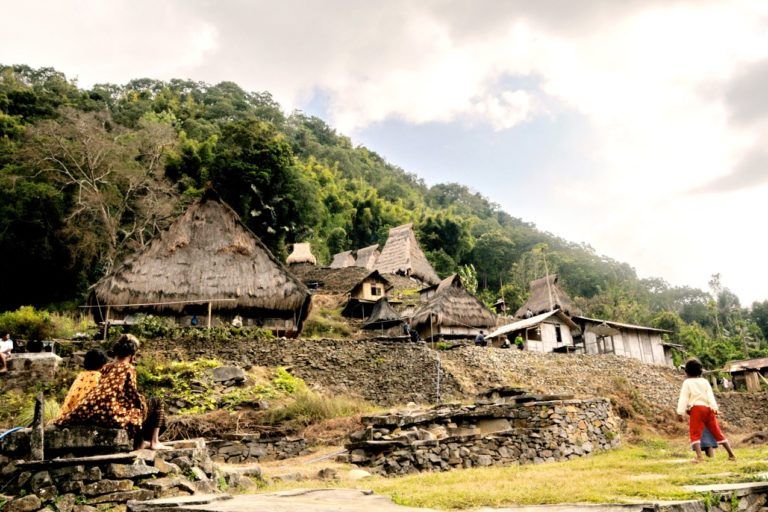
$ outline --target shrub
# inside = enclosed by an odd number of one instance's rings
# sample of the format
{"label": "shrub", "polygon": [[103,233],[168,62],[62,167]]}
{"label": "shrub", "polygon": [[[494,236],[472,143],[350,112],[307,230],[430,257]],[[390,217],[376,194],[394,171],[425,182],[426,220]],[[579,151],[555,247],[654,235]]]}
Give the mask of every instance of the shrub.
{"label": "shrub", "polygon": [[337,320],[317,315],[312,315],[305,321],[302,335],[309,338],[332,337],[345,337],[351,335],[351,330],[347,323]]}
{"label": "shrub", "polygon": [[42,340],[51,338],[54,334],[55,330],[55,326],[51,314],[45,311],[39,311],[31,306],[23,306],[15,311],[10,311],[0,314],[0,332],[4,333],[10,333],[13,337],[28,340]]}

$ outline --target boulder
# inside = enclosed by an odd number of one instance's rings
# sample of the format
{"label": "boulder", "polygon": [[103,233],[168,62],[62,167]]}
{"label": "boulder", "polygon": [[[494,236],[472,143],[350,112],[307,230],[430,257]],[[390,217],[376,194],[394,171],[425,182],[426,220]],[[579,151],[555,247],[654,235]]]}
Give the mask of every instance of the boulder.
{"label": "boulder", "polygon": [[221,383],[229,381],[233,381],[236,383],[241,383],[245,381],[246,375],[243,369],[233,366],[222,366],[213,369],[213,376],[214,382]]}
{"label": "boulder", "polygon": [[3,508],[3,512],[32,512],[41,508],[41,500],[35,495],[28,495],[14,500],[6,504]]}

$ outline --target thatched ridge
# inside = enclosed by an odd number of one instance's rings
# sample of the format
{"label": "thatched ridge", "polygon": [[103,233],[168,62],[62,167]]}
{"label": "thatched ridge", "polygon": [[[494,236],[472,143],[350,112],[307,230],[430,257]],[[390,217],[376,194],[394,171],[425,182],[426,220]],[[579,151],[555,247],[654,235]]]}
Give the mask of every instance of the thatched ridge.
{"label": "thatched ridge", "polygon": [[286,261],[289,265],[302,264],[306,264],[317,265],[317,258],[312,254],[310,243],[294,243],[292,252],[288,257]]}
{"label": "thatched ridge", "polygon": [[339,253],[333,255],[331,265],[330,263],[330,268],[342,268],[351,267],[355,265],[355,260],[352,254],[352,250]]}
{"label": "thatched ridge", "polygon": [[363,329],[367,330],[372,329],[386,329],[399,324],[402,322],[400,314],[391,306],[386,298],[380,298],[374,305],[370,317],[364,322]]}
{"label": "thatched ridge", "polygon": [[298,266],[290,269],[305,285],[318,288],[318,293],[331,294],[345,294],[364,280],[371,272],[364,268],[351,266],[342,268],[335,268],[312,266]]}
{"label": "thatched ridge", "polygon": [[375,269],[382,273],[402,274],[412,276],[430,284],[437,284],[440,280],[433,268],[420,248],[412,228],[413,224],[407,224],[390,229],[388,239],[378,259]]}
{"label": "thatched ridge", "polygon": [[[94,288],[96,301],[102,305],[111,305],[113,310],[120,310],[120,304],[150,304],[186,301],[213,302],[213,309],[240,310],[256,309],[285,318],[293,317],[299,327],[308,312],[310,300],[309,291],[268,249],[240,220],[237,214],[220,200],[214,192],[209,190],[169,227],[150,243],[146,248],[130,257],[110,274],[101,279]],[[152,310],[182,312],[186,304],[160,304],[151,306]],[[215,299],[230,299],[216,302]]]}
{"label": "thatched ridge", "polygon": [[496,325],[495,315],[478,299],[466,290],[458,275],[454,274],[441,282],[434,296],[414,313],[411,325],[419,330],[430,326],[430,318],[433,325],[438,326],[450,326],[476,328],[490,328]]}
{"label": "thatched ridge", "polygon": [[356,251],[355,266],[365,268],[369,270],[374,270],[380,254],[378,250],[379,244],[375,244]]}
{"label": "thatched ridge", "polygon": [[530,282],[530,295],[528,299],[515,313],[515,317],[520,318],[524,318],[529,309],[535,315],[554,310],[559,309],[571,316],[580,315],[581,313],[570,297],[558,286],[558,274],[554,274]]}

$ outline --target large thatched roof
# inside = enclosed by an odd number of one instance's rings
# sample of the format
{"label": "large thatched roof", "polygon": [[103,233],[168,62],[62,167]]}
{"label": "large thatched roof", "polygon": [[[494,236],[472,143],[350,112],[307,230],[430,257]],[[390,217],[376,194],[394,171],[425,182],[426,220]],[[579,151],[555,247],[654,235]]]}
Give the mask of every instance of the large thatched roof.
{"label": "large thatched roof", "polygon": [[311,253],[311,247],[310,243],[294,243],[292,252],[288,257],[286,261],[289,265],[302,264],[307,264],[316,265],[317,261],[315,256]]}
{"label": "large thatched roof", "polygon": [[411,223],[390,229],[388,239],[378,259],[375,269],[382,273],[389,273],[410,275],[430,284],[436,284],[441,281],[420,248],[413,231]]}
{"label": "large thatched roof", "polygon": [[530,282],[530,295],[528,299],[515,313],[515,317],[521,318],[525,317],[527,310],[530,309],[534,316],[555,309],[559,309],[571,316],[582,314],[572,300],[558,285],[558,276],[554,274]]}
{"label": "large thatched roof", "polygon": [[416,328],[430,325],[430,315],[434,325],[466,327],[475,328],[490,328],[496,325],[495,315],[478,299],[465,289],[459,277],[454,274],[441,282],[434,296],[413,314],[412,325]]}
{"label": "large thatched roof", "polygon": [[[214,192],[210,190],[144,249],[131,257],[97,283],[94,290],[97,301],[103,305],[142,304],[193,301],[205,302],[226,299],[213,304],[215,309],[257,309],[294,314],[299,322],[306,316],[310,299],[309,291],[267,248],[240,220],[237,214],[220,200]],[[152,309],[181,311],[186,304],[152,305]]]}
{"label": "large thatched roof", "polygon": [[330,263],[330,268],[342,268],[351,267],[355,265],[355,260],[352,254],[352,250],[339,253],[333,255],[331,265]]}
{"label": "large thatched roof", "polygon": [[308,266],[298,266],[290,269],[305,285],[318,288],[322,293],[331,294],[345,294],[364,280],[371,272],[364,268],[354,266],[339,268]]}
{"label": "large thatched roof", "polygon": [[402,322],[400,314],[391,306],[386,298],[381,298],[374,304],[373,309],[369,317],[364,323],[363,328],[367,330],[372,329],[386,329],[399,324]]}
{"label": "large thatched roof", "polygon": [[355,266],[366,268],[373,271],[380,255],[378,250],[379,244],[375,244],[356,251]]}

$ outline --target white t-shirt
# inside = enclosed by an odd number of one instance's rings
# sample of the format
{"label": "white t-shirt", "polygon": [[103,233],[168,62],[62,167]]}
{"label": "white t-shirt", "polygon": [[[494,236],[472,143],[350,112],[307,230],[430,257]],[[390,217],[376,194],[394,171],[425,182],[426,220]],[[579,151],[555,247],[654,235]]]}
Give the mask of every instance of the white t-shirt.
{"label": "white t-shirt", "polygon": [[13,341],[9,339],[10,340],[0,340],[0,352],[3,353],[11,353],[13,349]]}
{"label": "white t-shirt", "polygon": [[697,378],[687,378],[682,385],[678,402],[677,410],[677,414],[684,415],[689,408],[698,405],[702,405],[710,408],[714,411],[718,411],[718,406],[710,384],[705,378],[699,377]]}

